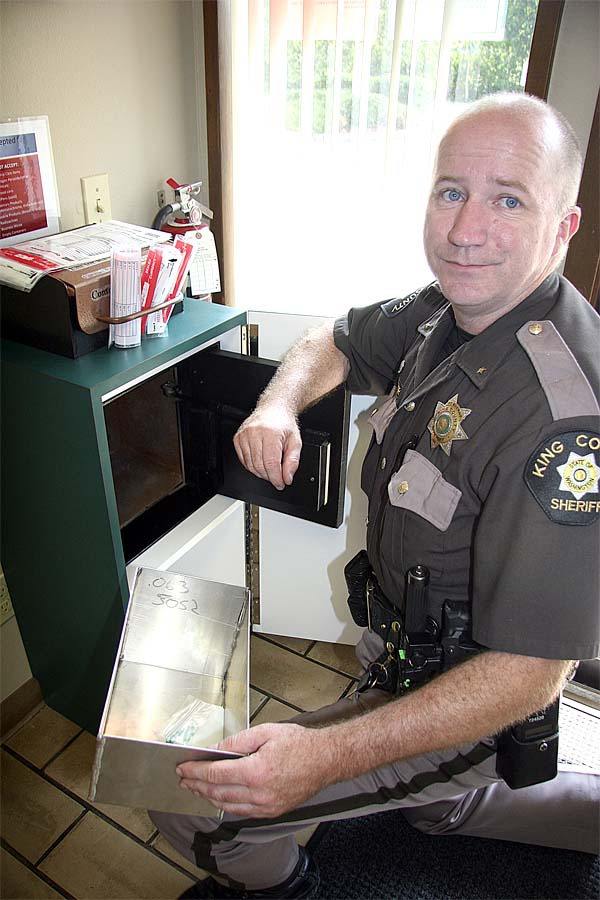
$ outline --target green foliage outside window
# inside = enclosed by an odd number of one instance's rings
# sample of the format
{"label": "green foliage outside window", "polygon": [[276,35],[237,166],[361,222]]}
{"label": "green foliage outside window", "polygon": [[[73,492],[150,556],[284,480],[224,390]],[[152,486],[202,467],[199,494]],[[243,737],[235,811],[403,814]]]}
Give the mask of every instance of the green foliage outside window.
{"label": "green foliage outside window", "polygon": [[[522,91],[524,69],[528,59],[538,0],[508,0],[504,40],[498,41],[460,41],[452,46],[447,98],[451,102],[471,102],[486,94],[501,90]],[[413,78],[411,107],[417,111],[429,107],[435,95],[439,41],[420,41],[414,50],[412,41],[403,41],[400,48],[400,72],[396,114],[396,129],[406,129],[411,73]],[[380,0],[377,36],[371,50],[369,64],[369,89],[367,105],[367,128],[372,131],[385,127],[387,122],[393,46],[389,0]],[[315,44],[313,82],[312,131],[316,136],[331,130],[335,48],[335,41],[317,40]],[[345,134],[357,128],[360,111],[360,71],[362,63],[363,46],[361,42],[345,41],[342,48],[341,90],[339,119],[333,129]],[[301,124],[302,60],[302,41],[288,41],[286,125],[288,130],[299,131]]]}
{"label": "green foliage outside window", "polygon": [[506,18],[505,39],[501,41],[474,42],[470,41],[460,42],[454,45],[451,60],[448,99],[460,102],[471,102],[487,94],[499,91],[519,91],[523,89],[522,79],[524,66],[528,58],[538,5],[537,0],[509,0]]}

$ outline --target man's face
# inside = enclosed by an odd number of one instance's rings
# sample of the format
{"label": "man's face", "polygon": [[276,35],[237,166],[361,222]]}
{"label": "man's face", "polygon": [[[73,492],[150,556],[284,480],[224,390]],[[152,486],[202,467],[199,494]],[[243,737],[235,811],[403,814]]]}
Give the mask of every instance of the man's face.
{"label": "man's face", "polygon": [[445,295],[456,308],[484,318],[503,314],[531,293],[556,266],[563,241],[569,237],[569,218],[561,220],[558,208],[558,193],[555,155],[551,148],[552,136],[539,120],[530,124],[503,111],[486,111],[453,127],[441,143],[424,229],[424,240],[427,259]]}

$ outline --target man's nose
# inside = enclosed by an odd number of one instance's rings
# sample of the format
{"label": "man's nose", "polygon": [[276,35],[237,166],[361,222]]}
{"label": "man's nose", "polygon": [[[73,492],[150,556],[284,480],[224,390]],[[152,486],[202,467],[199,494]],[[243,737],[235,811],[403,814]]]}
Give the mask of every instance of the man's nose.
{"label": "man's nose", "polygon": [[448,240],[454,245],[463,247],[470,246],[479,246],[486,243],[488,231],[488,215],[486,210],[479,204],[471,200],[467,200],[458,208],[451,228],[448,235]]}

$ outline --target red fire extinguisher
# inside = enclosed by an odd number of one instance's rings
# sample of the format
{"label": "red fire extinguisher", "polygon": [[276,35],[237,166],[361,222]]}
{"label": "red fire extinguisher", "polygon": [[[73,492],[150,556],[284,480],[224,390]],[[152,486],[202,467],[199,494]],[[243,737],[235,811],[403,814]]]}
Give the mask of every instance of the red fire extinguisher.
{"label": "red fire extinguisher", "polygon": [[198,182],[187,185],[181,185],[170,177],[166,182],[175,192],[175,201],[161,208],[155,217],[152,224],[153,229],[165,231],[173,235],[182,234],[192,229],[209,226],[213,216],[212,211],[201,203],[199,196],[202,182]]}

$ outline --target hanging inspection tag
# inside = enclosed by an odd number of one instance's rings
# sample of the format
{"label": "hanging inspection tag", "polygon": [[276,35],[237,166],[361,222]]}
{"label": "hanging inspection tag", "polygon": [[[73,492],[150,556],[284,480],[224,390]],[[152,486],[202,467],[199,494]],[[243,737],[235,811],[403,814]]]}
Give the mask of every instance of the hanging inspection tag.
{"label": "hanging inspection tag", "polygon": [[190,270],[191,291],[193,296],[198,297],[208,294],[220,292],[221,287],[219,267],[214,236],[208,227],[205,227],[185,233],[186,240],[193,242],[195,247],[194,257]]}

